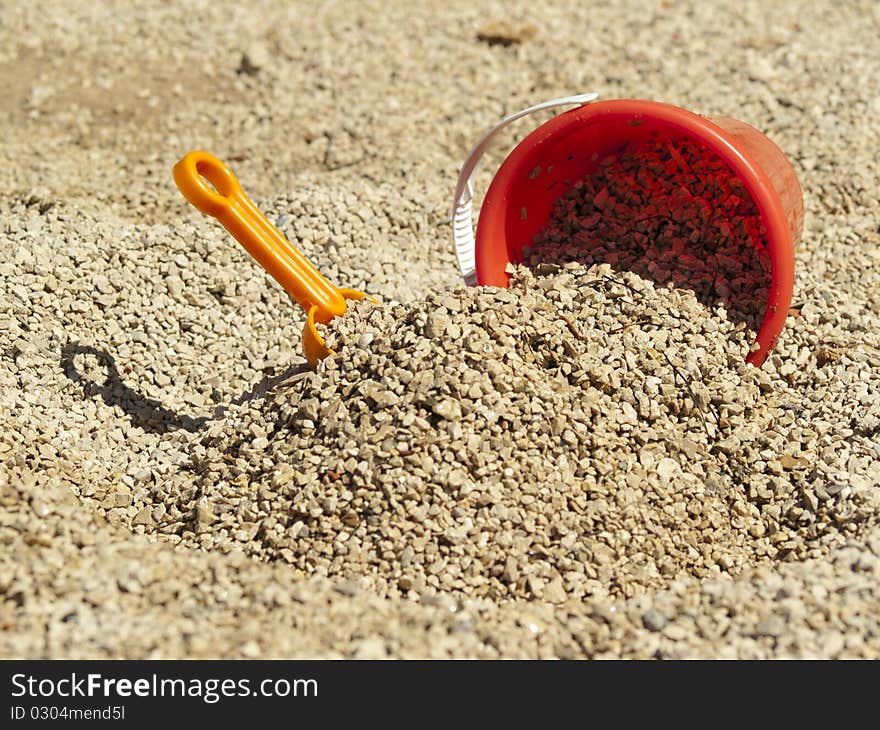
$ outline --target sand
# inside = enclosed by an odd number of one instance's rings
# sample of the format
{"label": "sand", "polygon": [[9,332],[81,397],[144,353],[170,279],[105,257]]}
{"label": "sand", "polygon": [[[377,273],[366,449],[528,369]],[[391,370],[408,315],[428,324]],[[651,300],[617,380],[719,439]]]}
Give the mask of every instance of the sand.
{"label": "sand", "polygon": [[[880,498],[880,247],[878,186],[880,13],[874,3],[639,3],[363,2],[215,4],[142,2],[121,7],[6,1],[0,7],[0,480],[0,657],[871,657],[880,656]],[[726,310],[630,273],[602,271],[659,304],[678,307],[681,328],[706,339],[672,349],[617,283],[591,289],[585,272],[546,271],[535,276],[547,286],[519,301],[494,302],[499,293],[462,291],[451,243],[450,200],[460,164],[472,143],[501,116],[544,99],[594,89],[605,97],[647,98],[741,119],[766,132],[791,158],[803,186],[807,218],[799,249],[793,310],[776,350],[759,375],[737,364],[750,335]],[[359,418],[378,430],[393,387],[347,392],[382,374],[383,336],[363,339],[371,314],[352,315],[348,356],[312,376],[300,356],[301,313],[220,226],[190,208],[173,185],[170,168],[187,150],[206,148],[229,162],[260,209],[333,281],[381,297],[383,326],[427,342],[456,334],[455,302],[472,302],[481,315],[588,299],[626,330],[615,336],[632,347],[649,335],[658,354],[679,352],[693,392],[667,367],[651,376],[678,385],[654,416],[632,387],[653,366],[643,357],[615,370],[596,357],[600,326],[540,330],[524,391],[553,404],[610,450],[577,453],[596,470],[547,479],[579,429],[533,414],[535,433],[558,431],[561,447],[539,447],[539,471],[511,451],[511,475],[480,464],[475,444],[467,481],[456,475],[458,452],[408,449],[400,474],[392,452],[347,454],[365,445],[321,438],[321,394],[364,406]],[[506,379],[470,363],[469,390],[415,403],[406,427],[415,438],[503,438],[467,410]],[[491,150],[477,180],[479,195],[510,147],[544,117],[520,123]],[[619,376],[633,393],[631,433],[614,414],[631,415],[612,387]],[[447,320],[406,320],[440,301],[449,304]],[[437,361],[457,368],[468,348],[460,342]],[[698,405],[727,407],[708,431]],[[717,365],[698,380],[697,348]],[[607,418],[581,416],[594,395]],[[651,450],[630,448],[639,432]],[[630,526],[650,524],[651,540]]]}

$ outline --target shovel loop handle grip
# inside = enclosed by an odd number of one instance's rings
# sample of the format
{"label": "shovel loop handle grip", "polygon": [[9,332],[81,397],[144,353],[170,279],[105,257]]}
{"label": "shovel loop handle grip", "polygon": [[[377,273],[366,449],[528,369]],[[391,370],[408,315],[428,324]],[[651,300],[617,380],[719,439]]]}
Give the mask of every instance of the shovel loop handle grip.
{"label": "shovel loop handle grip", "polygon": [[175,183],[190,203],[200,211],[217,219],[248,252],[290,295],[307,312],[315,310],[312,315],[317,321],[326,323],[334,317],[344,314],[347,308],[345,296],[325,278],[302,255],[255,206],[244,192],[232,170],[219,159],[205,151],[192,151],[182,158],[173,168]]}

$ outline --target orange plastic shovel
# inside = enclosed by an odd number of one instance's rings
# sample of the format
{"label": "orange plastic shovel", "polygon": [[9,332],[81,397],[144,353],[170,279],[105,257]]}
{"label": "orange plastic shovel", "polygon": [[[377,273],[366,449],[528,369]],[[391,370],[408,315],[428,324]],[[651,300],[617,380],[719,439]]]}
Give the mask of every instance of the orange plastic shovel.
{"label": "orange plastic shovel", "polygon": [[365,294],[352,289],[337,288],[324,278],[254,205],[244,192],[230,167],[206,151],[192,151],[181,159],[173,168],[174,179],[179,189],[189,202],[202,212],[217,218],[230,233],[303,308],[308,315],[303,331],[303,352],[310,365],[315,368],[318,361],[333,353],[327,346],[315,327],[317,323],[326,324],[332,319],[345,313],[347,308],[346,300],[359,300],[365,298]]}

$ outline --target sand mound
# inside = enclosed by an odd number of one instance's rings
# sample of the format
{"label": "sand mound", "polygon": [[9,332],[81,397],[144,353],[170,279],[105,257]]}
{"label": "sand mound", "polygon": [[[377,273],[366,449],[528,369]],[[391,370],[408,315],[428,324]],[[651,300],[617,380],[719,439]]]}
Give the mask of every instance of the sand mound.
{"label": "sand mound", "polygon": [[212,549],[240,549],[263,560],[284,560],[306,573],[361,578],[382,595],[418,595],[439,590],[496,598],[538,598],[555,601],[607,595],[627,597],[681,578],[733,573],[764,560],[813,556],[857,533],[872,514],[864,503],[870,473],[880,465],[865,430],[843,438],[822,428],[826,400],[859,408],[859,396],[838,379],[815,400],[816,371],[793,387],[784,374],[743,364],[750,333],[699,304],[692,293],[658,288],[631,273],[615,279],[608,264],[587,269],[573,264],[559,274],[535,278],[523,269],[510,290],[454,290],[411,305],[378,306],[362,303],[331,325],[329,344],[339,352],[314,374],[303,373],[225,420],[210,425],[192,449],[196,488],[165,505],[183,517],[178,530],[186,543]]}

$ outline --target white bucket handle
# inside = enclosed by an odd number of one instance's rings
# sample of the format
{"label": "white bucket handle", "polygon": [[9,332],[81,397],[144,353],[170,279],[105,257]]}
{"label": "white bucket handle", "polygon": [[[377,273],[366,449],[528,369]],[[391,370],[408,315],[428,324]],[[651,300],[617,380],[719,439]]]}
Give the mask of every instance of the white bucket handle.
{"label": "white bucket handle", "polygon": [[486,133],[472,149],[461,169],[454,196],[453,218],[453,238],[459,267],[467,285],[471,286],[476,283],[475,260],[475,241],[472,216],[473,182],[476,168],[494,136],[507,125],[525,116],[538,111],[566,105],[586,105],[598,99],[598,93],[592,92],[558,98],[537,104],[505,117]]}

